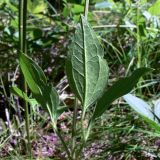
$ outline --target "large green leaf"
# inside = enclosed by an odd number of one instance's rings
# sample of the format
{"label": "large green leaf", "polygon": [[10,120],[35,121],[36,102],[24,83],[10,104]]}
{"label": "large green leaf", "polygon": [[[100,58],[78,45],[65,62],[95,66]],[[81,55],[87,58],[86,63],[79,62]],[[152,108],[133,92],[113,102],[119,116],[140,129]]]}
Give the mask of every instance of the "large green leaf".
{"label": "large green leaf", "polygon": [[69,49],[68,57],[66,63],[66,71],[68,78],[70,86],[81,102],[84,108],[85,109],[96,101],[102,94],[107,83],[108,77],[108,67],[107,62],[103,59],[104,53],[104,51],[95,33],[91,28],[88,23],[85,17],[81,16],[81,22],[77,27],[74,35],[72,39],[72,43],[70,44]]}
{"label": "large green leaf", "polygon": [[57,119],[57,108],[59,105],[59,97],[57,92],[52,86],[47,84],[46,78],[43,71],[42,70],[36,63],[27,56],[23,54],[21,54],[19,59],[20,63],[20,66],[26,81],[28,85],[32,92],[33,96],[42,107],[48,111],[50,115],[54,120]]}
{"label": "large green leaf", "polygon": [[108,89],[98,101],[92,118],[94,119],[102,115],[108,108],[111,103],[118,98],[130,92],[136,84],[142,75],[143,75],[147,72],[151,71],[153,69],[147,68],[140,68],[136,70],[135,70],[131,76],[124,78],[121,79],[116,82],[113,86]]}
{"label": "large green leaf", "polygon": [[152,110],[151,106],[146,103],[146,102],[139,98],[130,94],[126,94],[128,95],[124,95],[123,97],[125,100],[129,105],[129,106],[142,116],[145,121],[149,123],[151,127],[152,127],[158,131],[160,131],[160,124],[158,118],[154,112]]}

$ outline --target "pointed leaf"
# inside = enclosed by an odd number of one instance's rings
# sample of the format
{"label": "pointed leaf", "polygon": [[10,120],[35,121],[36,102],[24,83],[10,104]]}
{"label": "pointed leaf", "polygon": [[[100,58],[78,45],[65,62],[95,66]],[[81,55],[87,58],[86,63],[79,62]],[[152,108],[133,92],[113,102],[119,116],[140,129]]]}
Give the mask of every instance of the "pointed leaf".
{"label": "pointed leaf", "polygon": [[74,92],[81,102],[83,107],[85,109],[92,104],[100,97],[104,90],[106,86],[108,78],[108,66],[106,62],[103,58],[104,54],[104,51],[96,35],[89,25],[85,17],[81,16],[81,24],[78,24],[77,28],[74,35],[72,39],[72,43],[70,44],[69,49],[68,57],[66,63],[66,71],[68,78],[70,86],[73,90]]}
{"label": "pointed leaf", "polygon": [[45,85],[47,83],[46,78],[41,68],[32,60],[27,56],[23,54],[21,54],[19,60],[21,69],[29,87],[35,94],[39,94],[39,91],[38,86]]}
{"label": "pointed leaf", "polygon": [[136,70],[135,70],[131,76],[124,78],[123,78],[119,80],[103,94],[103,96],[98,100],[95,111],[94,110],[93,119],[94,119],[102,115],[108,108],[111,103],[118,98],[130,92],[136,84],[141,77],[143,75],[148,72],[152,70],[153,69],[147,68],[140,68]]}
{"label": "pointed leaf", "polygon": [[146,102],[139,98],[130,94],[128,94],[122,97],[126,100],[125,101],[129,104],[129,106],[141,115],[145,121],[149,123],[149,125],[158,131],[160,131],[160,125],[157,118],[154,113],[153,113],[151,108]]}
{"label": "pointed leaf", "polygon": [[153,115],[151,107],[144,101],[141,99],[137,97],[130,94],[126,94],[128,95],[124,95],[123,97],[126,102],[130,105],[130,107],[140,114],[152,120],[154,120],[154,115]]}
{"label": "pointed leaf", "polygon": [[38,65],[27,56],[23,54],[21,54],[20,57],[20,66],[26,81],[28,85],[32,92],[33,96],[42,107],[47,110],[54,120],[57,119],[57,106],[59,106],[59,97],[57,92],[52,86],[47,84],[46,78],[43,71],[42,70]]}

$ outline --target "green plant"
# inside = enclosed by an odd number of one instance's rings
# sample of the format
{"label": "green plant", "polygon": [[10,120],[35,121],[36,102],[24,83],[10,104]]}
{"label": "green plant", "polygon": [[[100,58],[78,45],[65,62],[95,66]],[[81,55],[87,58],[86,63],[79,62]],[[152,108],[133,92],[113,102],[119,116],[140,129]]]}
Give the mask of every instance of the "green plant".
{"label": "green plant", "polygon": [[148,123],[151,127],[155,129],[156,132],[160,133],[160,100],[157,100],[154,106],[154,108],[150,105],[141,99],[131,94],[128,94],[122,97],[126,100],[125,101],[129,104],[129,106],[142,116],[147,123],[148,121]]}
{"label": "green plant", "polygon": [[[19,60],[20,66],[26,81],[32,93],[34,100],[42,106],[48,113],[50,117],[53,128],[55,132],[59,137],[65,150],[69,160],[79,159],[88,139],[92,128],[94,124],[96,119],[102,115],[108,108],[111,103],[118,98],[130,92],[136,84],[142,75],[152,70],[148,68],[140,68],[134,71],[132,75],[128,77],[118,80],[113,86],[106,90],[107,82],[108,82],[109,70],[108,65],[106,61],[103,57],[104,55],[104,51],[102,46],[100,42],[95,33],[88,23],[87,19],[88,5],[89,1],[86,1],[85,13],[85,17],[81,15],[80,23],[78,24],[74,34],[72,38],[72,41],[68,48],[68,56],[66,62],[66,71],[69,83],[69,84],[75,95],[75,102],[72,125],[71,147],[67,145],[62,135],[57,126],[57,122],[58,118],[64,111],[67,107],[61,105],[58,94],[52,85],[47,83],[47,79],[44,74],[41,68],[32,60],[28,56],[23,53],[19,55]],[[31,100],[23,92],[17,88],[12,88],[13,92],[19,96],[23,98],[31,104]],[[81,110],[82,110],[80,123],[80,127],[78,128],[77,116],[78,100],[81,102]],[[90,111],[90,114],[87,126],[84,126],[84,121],[88,119],[87,115],[87,111]],[[78,136],[80,133],[80,145],[76,145],[79,141]]]}
{"label": "green plant", "polygon": [[[27,0],[21,0],[19,4],[19,54],[20,56],[23,52],[23,54],[27,54],[26,31],[27,12]],[[29,125],[29,112],[28,103],[26,100],[24,104],[25,110],[25,123],[27,135],[27,141],[28,139],[27,148],[28,152],[31,158],[31,144],[30,140]],[[27,94],[27,84],[24,79],[25,78],[21,77],[21,88],[23,88]]]}
{"label": "green plant", "polygon": [[[21,53],[19,60],[21,69],[28,85],[32,92],[33,96],[40,105],[47,111],[50,116],[52,125],[54,130],[59,137],[65,149],[69,159],[78,159],[81,155],[82,151],[85,146],[89,136],[91,130],[94,123],[95,119],[101,116],[107,109],[112,102],[116,99],[122,96],[131,91],[138,81],[141,76],[145,73],[152,70],[147,68],[142,68],[138,69],[129,77],[123,78],[118,81],[111,87],[107,90],[105,89],[107,84],[108,78],[108,68],[107,63],[103,57],[104,52],[102,47],[94,32],[89,25],[85,17],[81,16],[81,23],[78,25],[69,48],[69,52],[66,63],[66,71],[68,78],[70,86],[75,94],[76,98],[75,109],[77,106],[77,98],[80,100],[82,113],[81,116],[81,125],[80,129],[81,139],[81,145],[75,145],[77,142],[77,137],[79,133],[76,124],[77,124],[76,115],[77,110],[75,110],[73,121],[72,138],[72,147],[68,147],[61,134],[57,126],[57,120],[59,116],[66,108],[60,105],[59,97],[56,91],[52,86],[53,85],[48,84],[45,76],[43,72],[39,66],[27,56]],[[87,127],[84,127],[84,121],[86,118],[86,111],[90,110],[91,106],[95,108],[89,121]],[[22,96],[27,100],[26,96]],[[16,92],[19,96],[21,94]]]}

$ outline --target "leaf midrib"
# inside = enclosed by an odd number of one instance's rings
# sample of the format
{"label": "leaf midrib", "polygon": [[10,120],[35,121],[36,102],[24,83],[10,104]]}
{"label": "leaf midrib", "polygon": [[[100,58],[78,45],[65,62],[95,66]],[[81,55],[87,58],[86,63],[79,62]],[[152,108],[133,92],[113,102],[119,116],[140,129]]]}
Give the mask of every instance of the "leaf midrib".
{"label": "leaf midrib", "polygon": [[[87,70],[86,63],[87,59],[86,55],[87,53],[86,46],[85,31],[84,25],[86,25],[84,19],[83,21],[83,17],[81,17],[81,24],[82,28],[83,40],[83,47],[84,51],[83,49],[84,55],[84,63],[85,61],[84,66],[84,80],[85,78],[84,85],[84,98],[83,107],[86,108],[87,108],[86,104],[87,94],[87,77],[88,79],[87,74]],[[85,17],[84,18],[85,20]]]}

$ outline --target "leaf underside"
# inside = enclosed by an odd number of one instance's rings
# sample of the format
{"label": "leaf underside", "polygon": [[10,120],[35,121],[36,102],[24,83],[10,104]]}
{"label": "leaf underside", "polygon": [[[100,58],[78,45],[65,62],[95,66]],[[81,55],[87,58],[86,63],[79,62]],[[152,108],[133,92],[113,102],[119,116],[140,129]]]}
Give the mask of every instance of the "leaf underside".
{"label": "leaf underside", "polygon": [[104,51],[96,35],[89,25],[85,17],[81,16],[81,22],[77,27],[71,43],[69,47],[68,57],[66,63],[66,71],[68,79],[70,86],[74,92],[81,102],[83,107],[85,109],[96,101],[102,94],[106,86],[108,78],[108,67],[107,63],[103,58],[104,55]]}
{"label": "leaf underside", "polygon": [[128,103],[131,108],[141,115],[146,122],[148,122],[149,125],[157,131],[160,132],[160,125],[159,118],[156,112],[153,112],[151,106],[149,106],[146,102],[139,98],[133,95],[129,94],[125,95],[123,97],[127,103]]}

